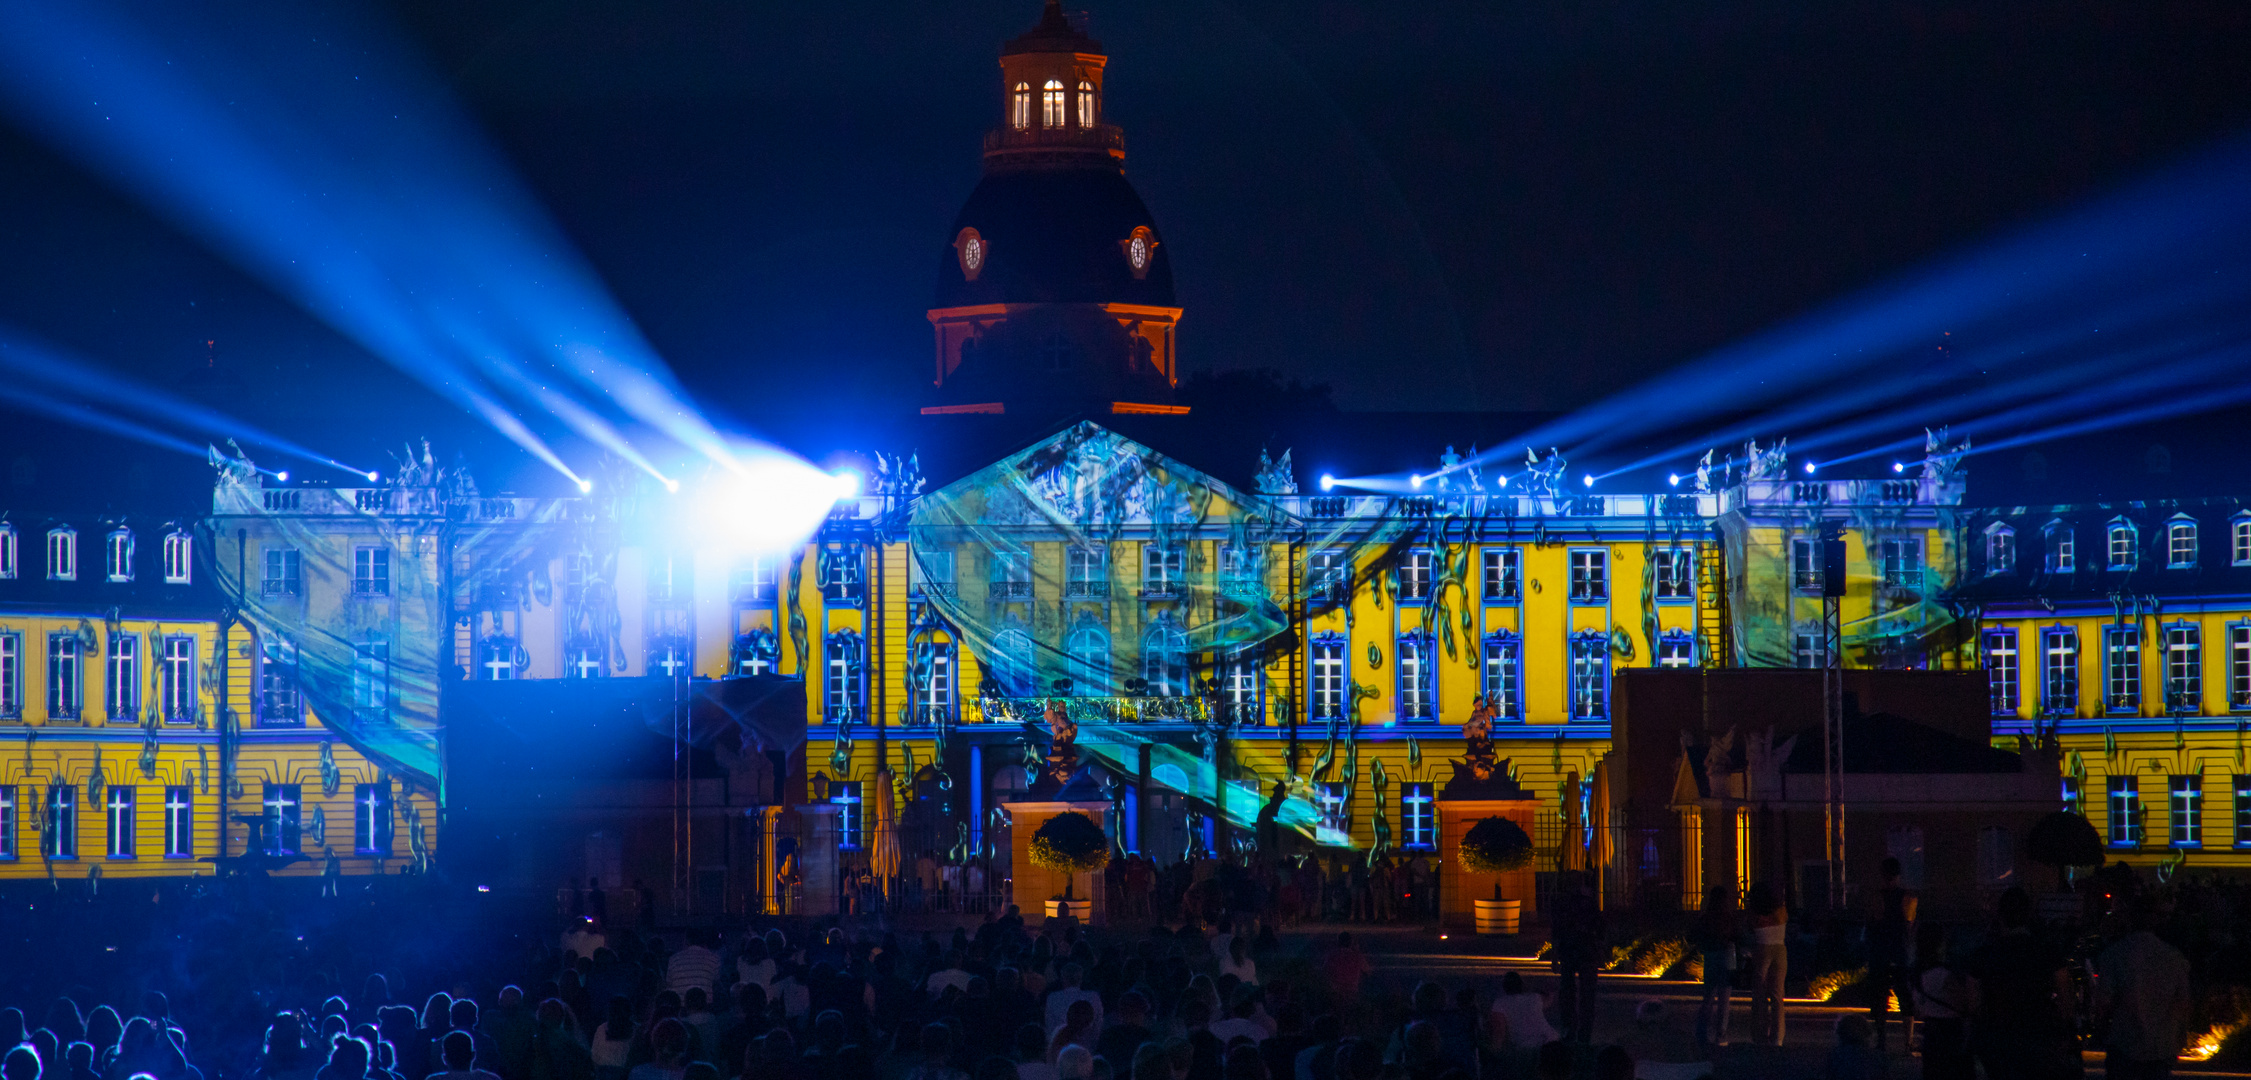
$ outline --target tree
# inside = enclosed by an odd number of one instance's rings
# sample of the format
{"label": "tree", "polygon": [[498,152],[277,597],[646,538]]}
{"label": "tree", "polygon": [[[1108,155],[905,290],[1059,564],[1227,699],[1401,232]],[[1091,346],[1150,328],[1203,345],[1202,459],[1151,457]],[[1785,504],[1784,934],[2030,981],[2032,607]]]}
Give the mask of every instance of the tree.
{"label": "tree", "polygon": [[2032,860],[2057,868],[2059,889],[2066,885],[2065,872],[2068,866],[2100,866],[2105,858],[2101,836],[2085,817],[2071,811],[2056,811],[2045,816],[2034,824],[2027,837],[2026,852]]}
{"label": "tree", "polygon": [[1071,875],[1099,871],[1106,867],[1110,856],[1110,842],[1097,823],[1083,813],[1072,811],[1058,814],[1042,823],[1035,832],[1029,846],[1029,857],[1036,866],[1066,875],[1065,899],[1071,899]]}
{"label": "tree", "polygon": [[1458,855],[1465,870],[1481,873],[1494,873],[1518,870],[1530,864],[1533,858],[1533,845],[1530,838],[1519,825],[1506,817],[1495,816],[1482,819],[1472,826],[1461,843]]}

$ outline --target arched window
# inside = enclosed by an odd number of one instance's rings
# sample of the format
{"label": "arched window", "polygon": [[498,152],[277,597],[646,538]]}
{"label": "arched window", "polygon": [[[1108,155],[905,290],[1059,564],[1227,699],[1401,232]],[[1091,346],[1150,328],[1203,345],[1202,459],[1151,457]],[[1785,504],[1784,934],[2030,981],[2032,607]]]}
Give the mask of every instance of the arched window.
{"label": "arched window", "polygon": [[1066,96],[1064,84],[1060,80],[1050,79],[1045,82],[1042,93],[1042,126],[1046,128],[1060,128],[1066,125]]}
{"label": "arched window", "polygon": [[2193,568],[2197,564],[2198,530],[2196,522],[2184,515],[2175,518],[2167,524],[2167,567],[2172,568]]}
{"label": "arched window", "polygon": [[1073,692],[1076,696],[1095,697],[1106,696],[1108,692],[1110,638],[1106,630],[1090,616],[1083,616],[1068,636],[1065,644],[1069,662]]}
{"label": "arched window", "polygon": [[133,576],[134,536],[129,530],[121,528],[108,533],[106,548],[106,578],[113,582],[130,582]]}
{"label": "arched window", "polygon": [[1147,693],[1153,696],[1169,697],[1182,695],[1187,687],[1186,635],[1170,612],[1160,614],[1144,636],[1142,644],[1143,676],[1148,685]]}
{"label": "arched window", "polygon": [[1014,88],[1011,100],[1010,125],[1017,129],[1025,129],[1031,126],[1031,91],[1028,83],[1018,83]]}
{"label": "arched window", "polygon": [[1022,629],[1013,628],[1000,632],[995,639],[996,653],[994,671],[1002,697],[1030,697],[1034,689],[1033,644],[1028,634]]}
{"label": "arched window", "polygon": [[1092,128],[1096,122],[1097,112],[1095,91],[1091,82],[1081,80],[1078,85],[1077,94],[1077,109],[1078,125],[1082,128]]}
{"label": "arched window", "polygon": [[2013,572],[2016,559],[2016,543],[2014,529],[2005,524],[1995,523],[1986,530],[1986,572],[1991,575]]}
{"label": "arched window", "polygon": [[2113,570],[2130,570],[2136,567],[2138,560],[2136,530],[2132,524],[2122,519],[2116,519],[2107,528],[2107,566]]}
{"label": "arched window", "polygon": [[933,724],[953,716],[956,645],[950,641],[924,640],[916,644],[912,691],[913,721],[920,724]]}

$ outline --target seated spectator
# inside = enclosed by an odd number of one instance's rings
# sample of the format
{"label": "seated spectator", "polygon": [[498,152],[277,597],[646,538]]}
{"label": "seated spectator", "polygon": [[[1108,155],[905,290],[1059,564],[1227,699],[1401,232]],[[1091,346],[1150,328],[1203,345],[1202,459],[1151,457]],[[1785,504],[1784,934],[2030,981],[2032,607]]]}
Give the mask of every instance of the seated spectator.
{"label": "seated spectator", "polygon": [[457,1030],[448,1033],[440,1042],[440,1060],[447,1067],[442,1071],[430,1075],[429,1080],[499,1080],[496,1074],[474,1066],[476,1048],[473,1037],[468,1031]]}

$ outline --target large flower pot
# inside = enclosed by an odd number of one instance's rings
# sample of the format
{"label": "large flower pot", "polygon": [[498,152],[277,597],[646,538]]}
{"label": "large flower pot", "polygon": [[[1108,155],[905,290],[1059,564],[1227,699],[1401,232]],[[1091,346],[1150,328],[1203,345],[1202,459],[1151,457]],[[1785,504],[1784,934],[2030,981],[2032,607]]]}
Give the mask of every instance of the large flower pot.
{"label": "large flower pot", "polygon": [[1058,918],[1068,915],[1077,919],[1082,925],[1091,922],[1093,901],[1089,899],[1083,900],[1050,900],[1046,902],[1046,916],[1050,918]]}
{"label": "large flower pot", "polygon": [[1519,932],[1521,900],[1497,900],[1479,899],[1474,902],[1475,929],[1478,934],[1503,935],[1513,936]]}

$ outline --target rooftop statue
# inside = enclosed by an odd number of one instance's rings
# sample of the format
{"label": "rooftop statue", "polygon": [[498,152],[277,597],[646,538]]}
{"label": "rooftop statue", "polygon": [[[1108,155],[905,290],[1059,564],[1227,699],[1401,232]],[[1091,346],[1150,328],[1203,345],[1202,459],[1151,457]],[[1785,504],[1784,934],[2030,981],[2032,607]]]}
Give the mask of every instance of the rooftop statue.
{"label": "rooftop statue", "polygon": [[1267,495],[1294,495],[1298,493],[1291,462],[1291,450],[1286,448],[1278,460],[1269,458],[1267,451],[1263,446],[1260,451],[1259,463],[1254,479],[1257,492]]}

